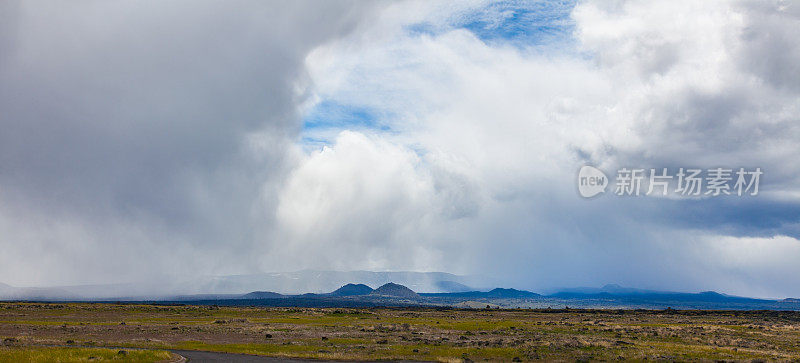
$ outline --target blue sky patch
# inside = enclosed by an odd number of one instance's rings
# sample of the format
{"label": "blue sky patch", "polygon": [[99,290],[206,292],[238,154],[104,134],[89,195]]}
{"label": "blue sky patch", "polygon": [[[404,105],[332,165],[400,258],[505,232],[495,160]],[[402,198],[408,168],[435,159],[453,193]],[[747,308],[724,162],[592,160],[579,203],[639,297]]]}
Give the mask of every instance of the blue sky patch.
{"label": "blue sky patch", "polygon": [[417,23],[406,28],[411,34],[423,34],[432,35],[455,28],[467,29],[480,39],[488,43],[505,43],[521,47],[550,46],[564,47],[573,44],[572,36],[575,24],[569,15],[577,2],[573,0],[560,1],[507,1],[497,2],[454,18],[446,29],[439,29],[432,23]]}
{"label": "blue sky patch", "polygon": [[349,127],[372,128],[383,129],[385,126],[378,125],[377,121],[379,116],[377,111],[368,109],[368,108],[342,104],[331,100],[326,100],[315,105],[304,119],[304,129],[333,128]]}
{"label": "blue sky patch", "polygon": [[[570,14],[576,3],[575,0],[563,1],[501,1],[454,16],[443,25],[424,22],[410,25],[405,28],[410,34],[434,36],[455,29],[466,29],[485,42],[497,44],[508,44],[521,48],[571,49],[574,44],[572,36],[575,26]],[[312,108],[304,118],[303,144],[324,144],[327,137],[320,135],[330,135],[345,129],[367,129],[379,131],[391,131],[384,111],[361,106],[344,104],[333,100],[324,100]]]}

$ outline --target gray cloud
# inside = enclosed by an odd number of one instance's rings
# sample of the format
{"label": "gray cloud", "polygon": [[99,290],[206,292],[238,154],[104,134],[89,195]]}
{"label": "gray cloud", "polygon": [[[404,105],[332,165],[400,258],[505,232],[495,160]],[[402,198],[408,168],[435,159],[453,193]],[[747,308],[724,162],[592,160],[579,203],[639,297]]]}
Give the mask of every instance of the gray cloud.
{"label": "gray cloud", "polygon": [[788,1],[777,0],[760,2],[741,2],[741,6],[747,9],[748,14],[745,26],[741,34],[743,42],[742,47],[738,48],[741,67],[743,71],[755,74],[774,86],[788,88],[796,91],[800,91],[800,66],[796,61],[800,55],[800,46],[793,35],[793,30],[800,26],[800,7],[795,3]]}
{"label": "gray cloud", "polygon": [[[562,45],[554,38],[531,50],[518,42],[495,41],[504,34],[477,34],[462,26],[483,15],[479,4],[444,5],[422,2],[387,3],[383,12],[344,3],[121,3],[87,2],[77,6],[5,1],[0,26],[0,221],[0,274],[10,283],[131,279],[196,273],[292,270],[301,268],[438,270],[492,275],[515,287],[542,289],[562,285],[599,285],[612,282],[635,286],[776,296],[797,295],[798,217],[798,100],[794,5],[785,3],[586,2],[571,11],[575,34]],[[619,167],[762,167],[762,195],[755,199],[673,200],[605,197],[585,202],[574,192],[574,171],[588,160],[611,172]],[[363,112],[360,125],[348,125],[346,115],[331,129],[303,131],[328,143],[326,149],[301,152],[299,116],[317,101]],[[435,32],[409,31],[409,25],[430,23]],[[454,14],[470,14],[452,25]]]}
{"label": "gray cloud", "polygon": [[[89,279],[114,278],[116,268],[184,272],[214,268],[201,263],[248,264],[247,252],[255,242],[254,227],[269,222],[268,208],[259,197],[264,186],[279,183],[287,168],[286,158],[300,127],[296,108],[303,96],[303,57],[314,46],[348,33],[370,9],[350,2],[238,1],[121,2],[85,1],[70,4],[45,1],[5,1],[0,12],[0,196],[1,240],[9,245],[30,231],[30,247],[40,251],[24,261],[25,269],[49,270],[44,282],[60,278]],[[86,242],[53,230],[56,223],[64,223],[92,242],[84,255],[63,252]],[[1,264],[4,277],[21,266],[14,254],[6,254]],[[178,262],[176,267],[165,266],[181,256],[164,257],[182,246],[192,253],[184,257],[198,262]],[[5,282],[25,281],[26,277],[14,276]],[[61,259],[76,258],[76,262],[57,262]],[[248,140],[260,140],[254,149]],[[133,257],[123,251],[139,251]]]}

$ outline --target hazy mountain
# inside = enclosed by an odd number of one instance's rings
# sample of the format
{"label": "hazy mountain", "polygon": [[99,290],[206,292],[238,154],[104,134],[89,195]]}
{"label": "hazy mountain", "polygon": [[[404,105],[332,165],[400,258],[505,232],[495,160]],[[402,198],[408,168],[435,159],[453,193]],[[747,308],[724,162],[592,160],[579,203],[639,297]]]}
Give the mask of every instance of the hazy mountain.
{"label": "hazy mountain", "polygon": [[469,290],[468,286],[482,286],[488,282],[485,278],[473,276],[462,276],[439,272],[417,272],[329,271],[304,270],[293,272],[269,273],[257,274],[201,277],[178,280],[132,283],[84,285],[38,288],[21,288],[4,285],[0,286],[0,300],[74,300],[157,299],[170,298],[178,296],[242,294],[254,291],[273,291],[281,294],[328,293],[348,283],[378,286],[391,282],[407,286],[415,291],[430,292],[448,292]]}
{"label": "hazy mountain", "polygon": [[[124,284],[71,286],[47,288],[23,288],[0,284],[0,300],[57,301],[61,300],[170,301],[185,303],[280,306],[324,306],[335,307],[423,305],[442,306],[484,306],[494,304],[505,307],[560,307],[627,308],[746,309],[800,310],[800,301],[796,299],[772,300],[733,296],[710,291],[693,293],[639,289],[610,284],[599,288],[570,288],[548,295],[510,288],[498,288],[481,291],[463,291],[468,285],[454,280],[469,278],[443,273],[385,272],[354,271],[348,272],[314,271],[300,271],[291,273],[245,275],[199,278],[181,285]],[[418,294],[402,281],[412,281],[414,286],[426,286],[430,292]],[[381,286],[373,291],[370,286]]]}
{"label": "hazy mountain", "polygon": [[389,282],[393,282],[407,286],[414,291],[433,292],[449,292],[467,285],[473,280],[480,282],[480,278],[461,276],[439,272],[412,272],[332,271],[305,270],[294,272],[270,273],[247,275],[238,275],[207,278],[198,285],[199,292],[210,293],[243,293],[249,291],[262,290],[273,291],[285,294],[320,293],[328,293],[348,283],[372,286],[380,286]]}
{"label": "hazy mountain", "polygon": [[14,291],[14,287],[11,286],[3,283],[0,283],[0,295],[10,294]]}
{"label": "hazy mountain", "polygon": [[521,299],[541,297],[542,295],[532,292],[523,290],[519,290],[511,288],[496,288],[489,291],[468,291],[449,293],[423,293],[422,296],[439,297],[462,298],[482,298],[505,299],[514,298]]}
{"label": "hazy mountain", "polygon": [[528,291],[521,290],[517,290],[512,288],[496,288],[486,293],[486,297],[491,298],[532,298],[542,296],[539,294]]}
{"label": "hazy mountain", "polygon": [[279,298],[284,296],[278,293],[266,291],[255,291],[243,295],[242,294],[240,298],[245,299],[256,299],[275,298]]}
{"label": "hazy mountain", "polygon": [[80,296],[62,288],[39,288],[15,287],[5,284],[0,284],[0,300],[40,300],[44,301],[51,300],[65,300],[78,298]]}
{"label": "hazy mountain", "polygon": [[447,293],[454,292],[463,292],[472,291],[473,289],[466,285],[453,281],[438,281],[436,284],[438,291]]}

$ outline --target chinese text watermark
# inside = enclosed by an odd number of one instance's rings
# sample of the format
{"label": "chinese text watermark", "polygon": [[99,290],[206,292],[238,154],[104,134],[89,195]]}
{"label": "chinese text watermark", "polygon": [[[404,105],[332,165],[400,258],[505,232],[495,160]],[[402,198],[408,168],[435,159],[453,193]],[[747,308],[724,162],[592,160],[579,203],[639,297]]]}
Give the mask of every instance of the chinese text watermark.
{"label": "chinese text watermark", "polygon": [[[623,167],[616,172],[613,195],[622,196],[658,195],[667,196],[671,192],[676,195],[689,197],[730,195],[741,196],[758,196],[760,179],[763,174],[760,168],[747,169],[743,168],[711,168],[707,169],[693,168],[680,168],[671,170],[667,168],[651,169]],[[609,179],[601,170],[587,165],[580,169],[578,175],[578,190],[581,196],[589,198],[604,192],[610,183]]]}

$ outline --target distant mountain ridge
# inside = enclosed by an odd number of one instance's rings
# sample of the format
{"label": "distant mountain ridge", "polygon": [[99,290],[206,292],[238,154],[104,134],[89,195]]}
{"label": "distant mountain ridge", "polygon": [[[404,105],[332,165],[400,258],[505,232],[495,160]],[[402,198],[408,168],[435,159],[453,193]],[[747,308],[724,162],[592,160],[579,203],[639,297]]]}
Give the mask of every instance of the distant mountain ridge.
{"label": "distant mountain ridge", "polygon": [[[465,285],[451,280],[441,279],[424,286],[445,286],[451,292],[420,292],[399,282],[390,280],[373,290],[367,283],[345,282],[326,291],[312,292],[303,291],[294,294],[264,289],[255,289],[242,293],[177,294],[155,298],[135,297],[136,284],[112,285],[117,288],[128,287],[132,289],[126,294],[119,293],[108,299],[87,298],[78,294],[72,288],[21,288],[0,284],[0,299],[7,300],[42,301],[117,301],[233,305],[331,307],[364,307],[420,305],[471,308],[501,307],[532,308],[558,307],[599,308],[630,308],[663,309],[668,307],[680,309],[727,309],[800,310],[800,299],[793,298],[779,299],[760,299],[727,295],[712,291],[693,293],[637,289],[611,284],[598,288],[567,288],[547,295],[511,288],[494,288],[481,291],[470,289]],[[423,274],[414,276],[424,276],[442,278],[449,276]],[[396,275],[381,273],[382,279]],[[397,275],[408,278],[406,273]],[[92,289],[104,285],[93,285]]]}
{"label": "distant mountain ridge", "polygon": [[607,285],[601,288],[584,288],[572,289],[548,295],[543,295],[528,291],[509,288],[497,288],[486,291],[472,291],[445,293],[417,293],[405,286],[390,282],[373,290],[368,286],[361,284],[345,284],[331,293],[317,294],[309,293],[297,295],[284,295],[272,292],[259,291],[241,295],[218,295],[218,299],[208,300],[209,295],[191,296],[181,297],[180,302],[198,304],[288,306],[325,307],[367,307],[390,306],[447,306],[461,308],[531,307],[536,308],[552,307],[603,308],[635,308],[656,309],[675,308],[679,309],[780,310],[800,310],[800,301],[793,299],[775,300],[759,299],[731,296],[711,291],[692,293],[646,290],[621,287],[617,285]]}
{"label": "distant mountain ridge", "polygon": [[419,295],[425,296],[452,297],[477,298],[530,298],[541,297],[542,295],[532,292],[523,290],[519,290],[511,288],[496,288],[486,292],[480,291],[470,291],[451,293],[423,293]]}
{"label": "distant mountain ridge", "polygon": [[496,288],[487,292],[487,297],[494,298],[530,298],[542,296],[539,294],[528,291],[521,290],[517,290],[512,288]]}
{"label": "distant mountain ridge", "polygon": [[267,291],[255,291],[242,295],[241,294],[241,298],[246,299],[256,299],[275,298],[279,298],[283,297],[283,295],[278,293]]}

